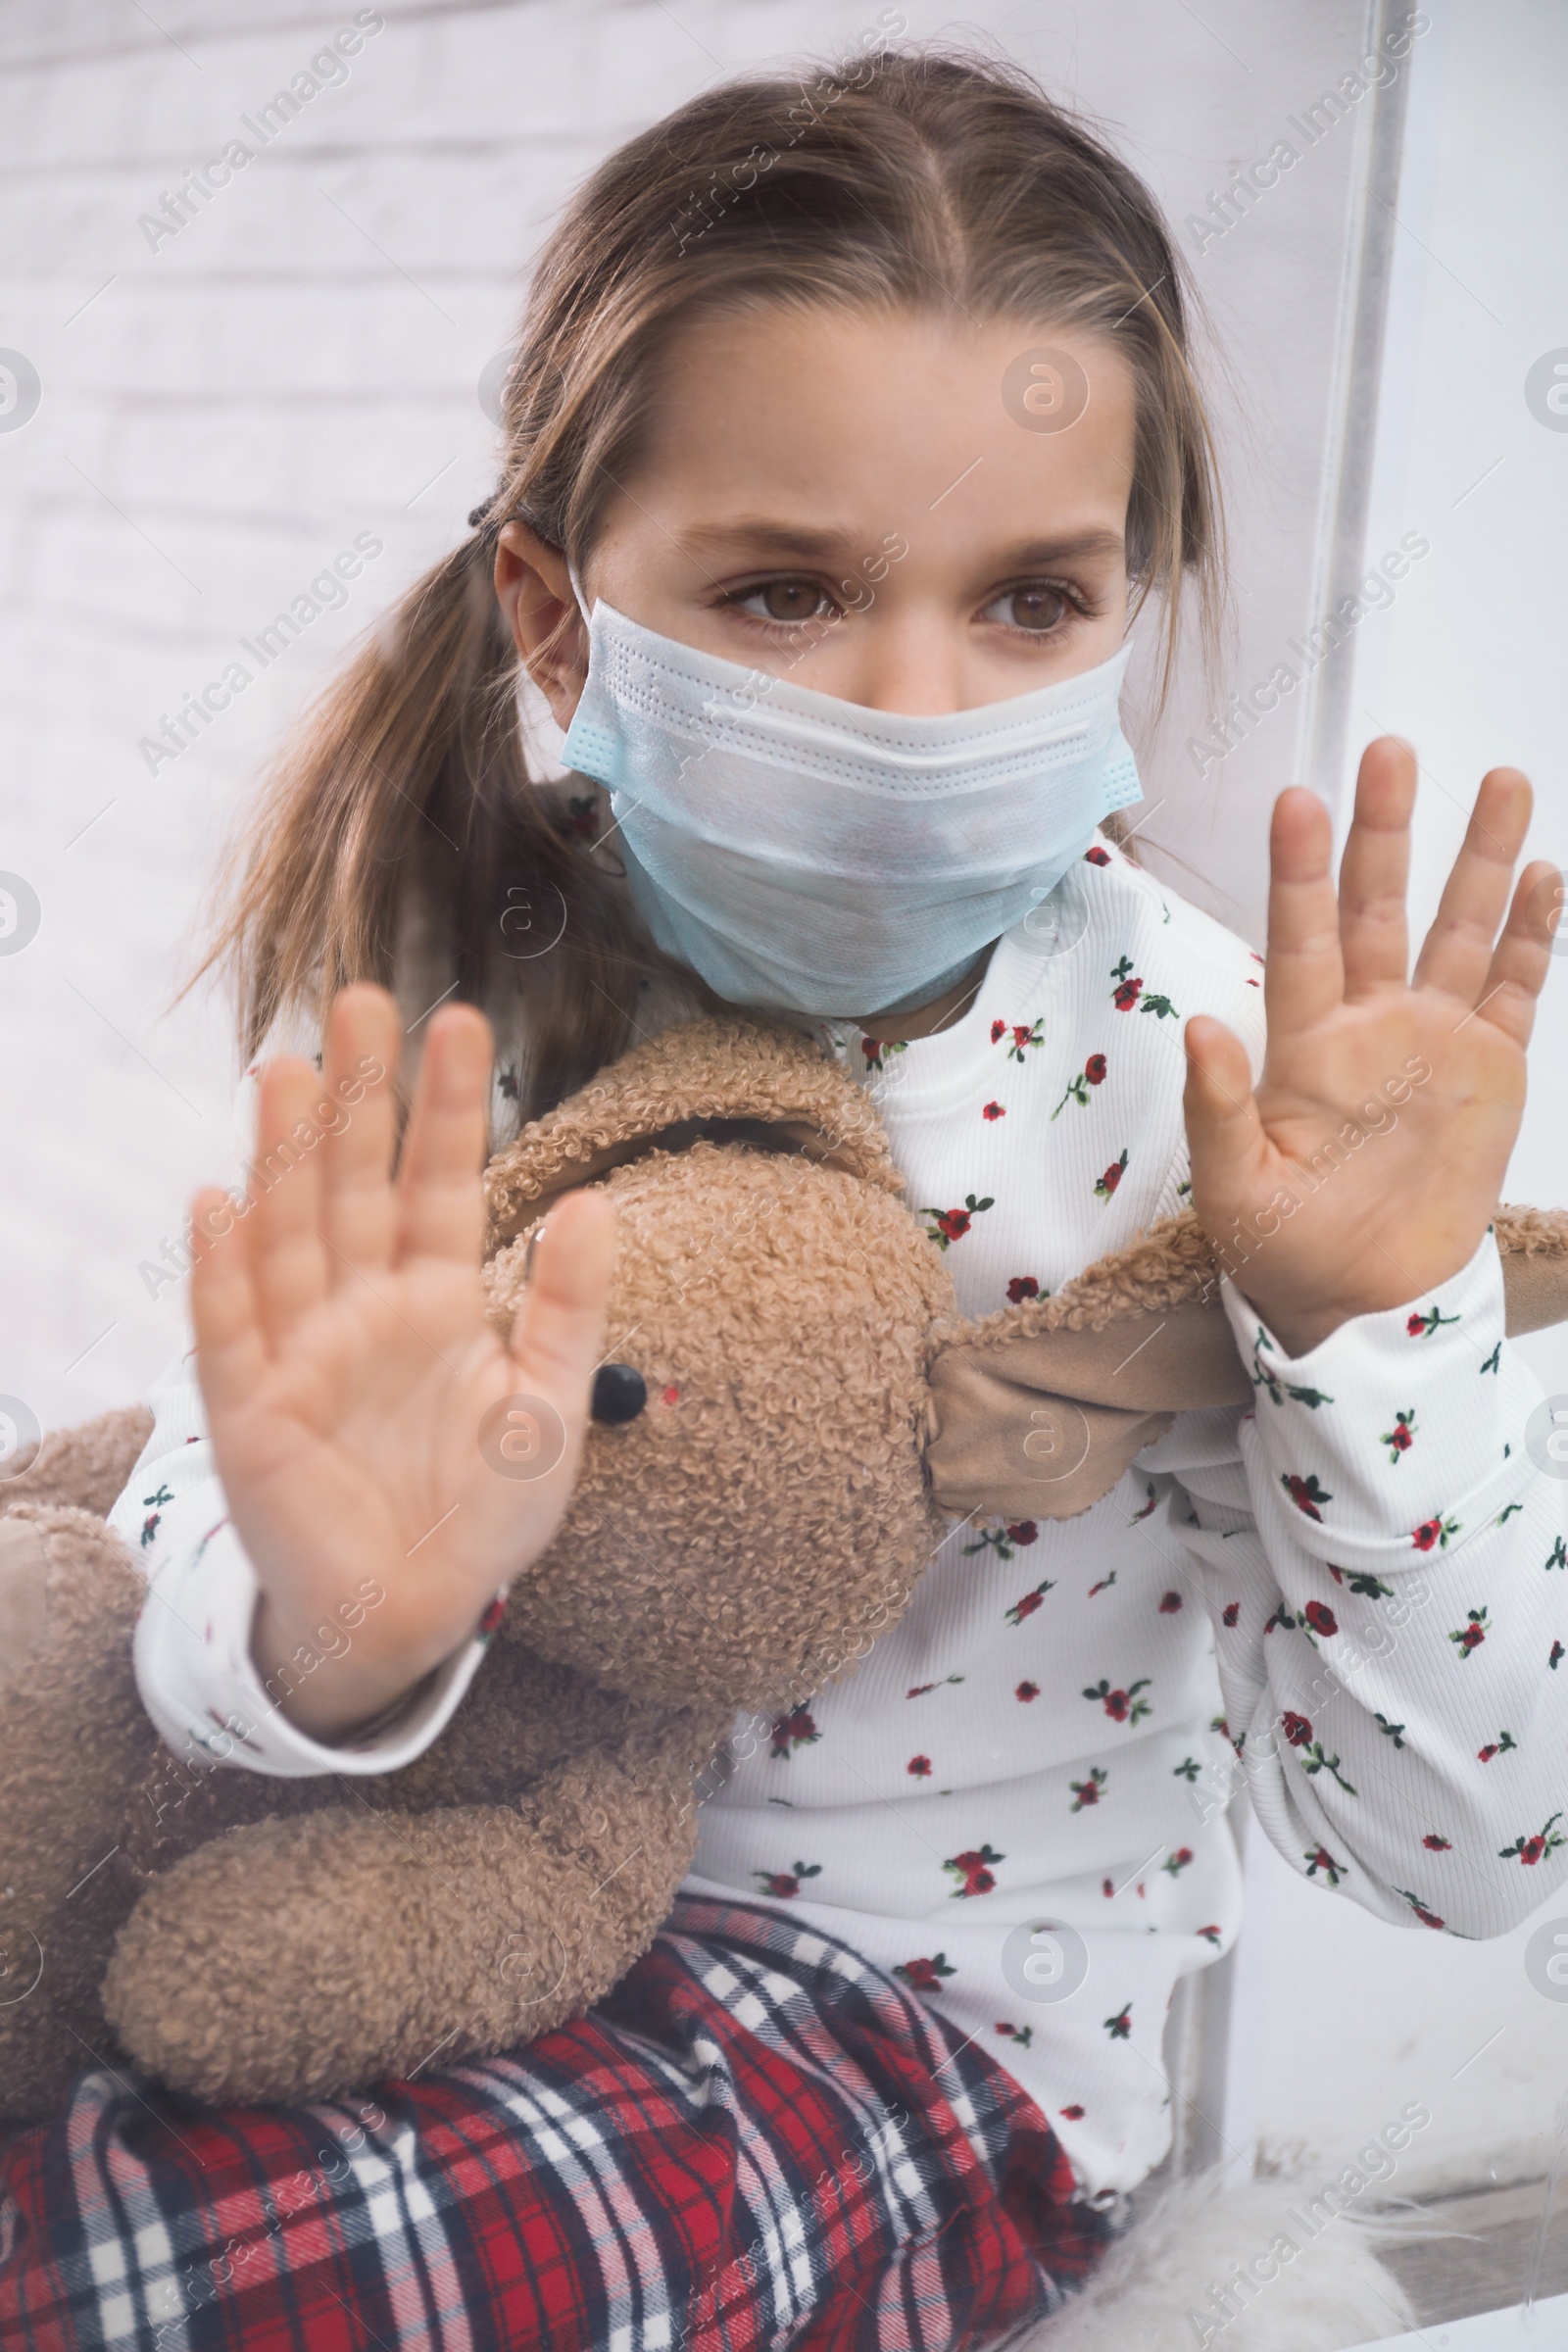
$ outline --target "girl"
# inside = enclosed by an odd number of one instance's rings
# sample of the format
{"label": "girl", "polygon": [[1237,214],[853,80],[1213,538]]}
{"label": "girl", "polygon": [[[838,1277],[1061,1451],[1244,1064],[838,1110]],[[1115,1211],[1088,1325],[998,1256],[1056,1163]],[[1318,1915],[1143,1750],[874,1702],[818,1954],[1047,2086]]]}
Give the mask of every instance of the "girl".
{"label": "girl", "polygon": [[[159,1386],[157,1427],[116,1515],[150,1572],[137,1662],[145,1702],[175,1750],[272,1774],[385,1772],[433,1740],[481,1660],[480,1614],[557,1525],[580,1446],[614,1239],[608,1204],[590,1192],[555,1210],[509,1353],[485,1331],[476,1272],[485,1148],[662,1022],[736,1004],[808,1028],[877,1098],[916,1213],[971,1314],[1047,1291],[1190,1199],[1230,1272],[1225,1305],[1256,1385],[1255,1410],[1187,1413],[1100,1504],[1070,1522],[957,1525],[863,1668],[747,1742],[705,1813],[697,1871],[657,1949],[594,2017],[481,2069],[383,2090],[386,2201],[337,2288],[386,2340],[415,2276],[514,2343],[953,2345],[1054,2311],[1171,2135],[1160,2037],[1173,1986],[1232,1944],[1241,1886],[1223,1805],[1244,1775],[1261,1824],[1292,1867],[1394,1925],[1473,1937],[1504,1933],[1560,1878],[1568,1678],[1557,1676],[1563,1490],[1535,1472],[1527,1436],[1540,1392],[1506,1345],[1492,1213],[1520,1116],[1532,1004],[1547,967],[1550,867],[1510,882],[1531,801],[1513,770],[1492,771],[1411,980],[1402,908],[1416,762],[1392,737],[1365,753],[1336,900],[1327,809],[1298,789],[1275,807],[1267,962],[1149,877],[1120,843],[1138,780],[1115,717],[1132,619],[1158,621],[1166,673],[1190,598],[1212,632],[1222,568],[1211,446],[1190,367],[1181,269],[1147,190],[1021,74],[956,56],[881,51],[797,85],[747,80],[708,92],[609,158],[568,210],[543,257],[508,387],[501,485],[316,715],[262,821],[222,950],[238,962],[248,1052],[303,1016],[305,1054],[261,1068],[251,1200],[198,1197],[193,1351]],[[569,1435],[559,1472],[529,1484],[493,1477],[475,1436],[488,1406],[519,1389],[552,1401]],[[566,729],[564,796],[530,781],[516,721],[524,670]],[[387,1594],[344,1654],[282,1673],[368,1576]],[[424,1042],[394,1188],[398,1022],[390,987]],[[290,2343],[321,2318],[320,2230],[290,2278]],[[327,2242],[353,2243],[366,2182],[315,2192]],[[137,2156],[149,2214],[168,2209],[169,2139]],[[290,1167],[289,1141],[359,1084],[353,1111]],[[460,2180],[457,2145],[485,2100],[488,2173]],[[484,2234],[526,2249],[501,2285]]]}

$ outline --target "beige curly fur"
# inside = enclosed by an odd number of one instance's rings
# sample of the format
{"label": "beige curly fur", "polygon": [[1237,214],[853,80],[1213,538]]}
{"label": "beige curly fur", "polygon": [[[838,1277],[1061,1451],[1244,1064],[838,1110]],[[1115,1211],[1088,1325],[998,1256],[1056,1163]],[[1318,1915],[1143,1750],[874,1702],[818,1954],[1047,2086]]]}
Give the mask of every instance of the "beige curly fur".
{"label": "beige curly fur", "polygon": [[[443,1736],[410,1767],[366,1779],[286,1781],[189,1766],[161,1745],[136,1700],[129,1660],[142,1574],[100,1517],[129,1478],[150,1421],[143,1407],[46,1440],[25,1474],[0,1487],[0,1878],[5,1952],[37,1956],[27,1996],[0,2006],[0,2118],[19,2123],[49,2113],[77,2068],[125,2056],[172,2085],[218,2101],[303,2100],[524,2041],[599,1999],[649,1944],[691,1859],[697,1798],[735,1715],[803,1701],[898,1619],[953,1509],[1060,1516],[1087,1507],[1183,1403],[1248,1392],[1193,1220],[1172,1220],[1049,1299],[963,1324],[942,1260],[899,1197],[900,1180],[865,1095],[798,1031],[726,1020],[695,1023],[640,1047],[497,1154],[487,1172],[489,1310],[504,1328],[519,1295],[530,1238],[564,1187],[593,1176],[615,1198],[620,1231],[606,1354],[643,1372],[647,1408],[628,1424],[591,1429],[580,1479],[554,1544],[516,1583],[484,1663]],[[1537,1321],[1568,1310],[1568,1219],[1528,1210],[1498,1215],[1511,1265],[1529,1260]],[[1043,1460],[1038,1440],[1054,1415],[1073,1442]]]}

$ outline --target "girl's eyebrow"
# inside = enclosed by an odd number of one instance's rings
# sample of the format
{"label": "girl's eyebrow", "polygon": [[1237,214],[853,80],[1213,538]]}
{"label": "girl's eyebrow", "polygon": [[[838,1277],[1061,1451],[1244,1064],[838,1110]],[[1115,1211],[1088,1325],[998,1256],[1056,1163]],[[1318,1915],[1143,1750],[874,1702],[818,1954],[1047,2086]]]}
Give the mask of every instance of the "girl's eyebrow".
{"label": "girl's eyebrow", "polygon": [[[673,535],[676,544],[696,561],[741,555],[761,559],[792,559],[805,563],[849,563],[881,555],[882,549],[864,550],[856,534],[848,530],[816,529],[770,518],[757,517],[693,528]],[[987,561],[999,572],[1090,558],[1122,559],[1126,546],[1122,532],[1104,526],[1089,527],[1055,536],[1036,536],[996,551]]]}
{"label": "girl's eyebrow", "polygon": [[765,517],[742,517],[730,522],[696,527],[673,535],[680,549],[698,559],[707,554],[715,558],[740,553],[768,557],[792,557],[805,562],[848,562],[855,535],[845,530],[814,529]]}

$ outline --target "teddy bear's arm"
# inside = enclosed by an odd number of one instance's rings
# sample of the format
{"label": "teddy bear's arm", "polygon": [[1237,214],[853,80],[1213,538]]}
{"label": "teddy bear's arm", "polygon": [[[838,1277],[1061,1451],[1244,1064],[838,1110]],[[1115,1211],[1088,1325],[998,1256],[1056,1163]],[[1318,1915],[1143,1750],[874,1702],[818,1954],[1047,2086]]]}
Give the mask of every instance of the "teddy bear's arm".
{"label": "teddy bear's arm", "polygon": [[258,1824],[207,1844],[152,1884],[121,1934],[105,1985],[105,2005],[128,2052],[154,2077],[214,2101],[302,2101],[520,2044],[589,2008],[648,1947],[689,1864],[697,1837],[693,1780],[728,1725],[678,1719],[606,1753],[590,1753],[543,1781],[515,1805],[473,1805],[416,1814],[355,1807]]}

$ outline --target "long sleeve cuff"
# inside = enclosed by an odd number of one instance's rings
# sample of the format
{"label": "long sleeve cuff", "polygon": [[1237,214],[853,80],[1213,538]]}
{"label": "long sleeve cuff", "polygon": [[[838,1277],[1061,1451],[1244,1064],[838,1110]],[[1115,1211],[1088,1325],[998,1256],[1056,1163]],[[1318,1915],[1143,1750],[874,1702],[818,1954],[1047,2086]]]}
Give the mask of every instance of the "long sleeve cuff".
{"label": "long sleeve cuff", "polygon": [[[191,1550],[180,1550],[155,1571],[135,1634],[134,1665],[142,1702],[167,1744],[189,1762],[233,1763],[275,1777],[383,1774],[410,1762],[433,1742],[459,1704],[482,1657],[497,1610],[492,1606],[480,1632],[395,1705],[339,1743],[315,1740],[285,1718],[279,1700],[289,1693],[264,1686],[251,1655],[251,1634],[259,1589],[254,1569],[231,1523],[224,1517],[210,1527]],[[323,1629],[323,1648],[300,1651],[272,1680],[296,1688],[352,1639],[352,1630]]]}
{"label": "long sleeve cuff", "polygon": [[1505,1347],[1502,1267],[1492,1228],[1468,1264],[1434,1293],[1392,1309],[1351,1319],[1299,1358],[1289,1357],[1246,1298],[1228,1281],[1222,1287],[1223,1302],[1257,1394],[1242,1437],[1260,1521],[1281,1514],[1294,1543],[1317,1558],[1371,1571],[1415,1567],[1435,1552],[1451,1552],[1515,1501],[1532,1474],[1520,1441],[1540,1388]]}

